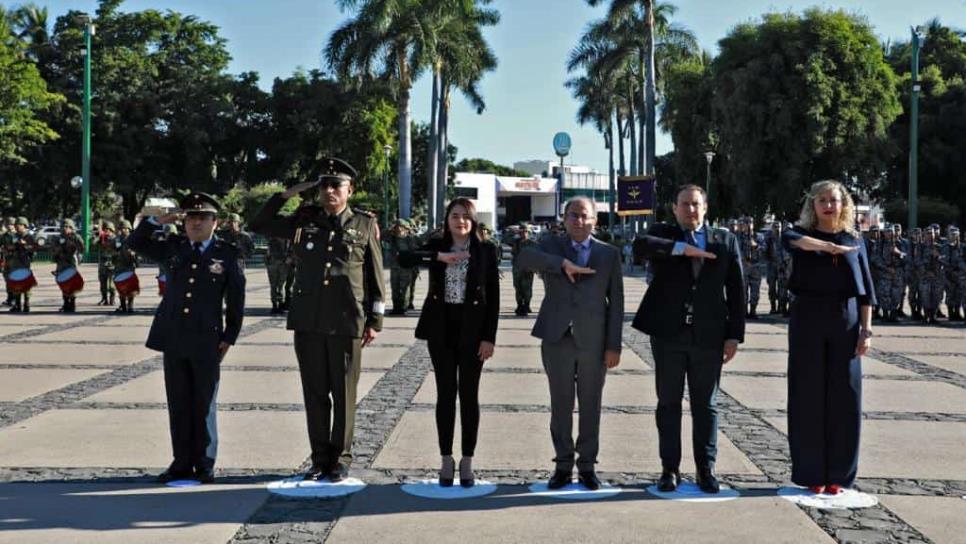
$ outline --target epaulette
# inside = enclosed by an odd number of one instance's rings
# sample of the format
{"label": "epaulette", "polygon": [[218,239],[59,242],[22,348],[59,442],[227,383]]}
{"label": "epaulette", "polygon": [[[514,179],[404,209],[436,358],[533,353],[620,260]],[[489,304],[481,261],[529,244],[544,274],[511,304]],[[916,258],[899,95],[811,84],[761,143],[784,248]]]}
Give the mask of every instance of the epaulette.
{"label": "epaulette", "polygon": [[359,208],[352,208],[353,213],[358,214],[360,214],[368,217],[374,219],[377,217],[376,214],[368,210],[363,209]]}

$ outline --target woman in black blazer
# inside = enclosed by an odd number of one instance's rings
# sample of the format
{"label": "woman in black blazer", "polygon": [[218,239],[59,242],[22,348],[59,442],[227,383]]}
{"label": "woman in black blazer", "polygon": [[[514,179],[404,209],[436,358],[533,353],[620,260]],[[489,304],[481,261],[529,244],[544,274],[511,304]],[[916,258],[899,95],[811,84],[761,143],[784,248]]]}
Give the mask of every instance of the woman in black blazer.
{"label": "woman in black blazer", "polygon": [[493,354],[499,311],[499,277],[494,244],[482,238],[473,202],[465,198],[455,198],[447,207],[442,235],[432,237],[418,250],[399,253],[399,262],[403,267],[425,266],[429,268],[429,288],[416,329],[416,337],[427,341],[434,370],[437,390],[436,422],[442,463],[438,483],[446,488],[453,485],[455,466],[452,454],[457,395],[460,403],[461,439],[460,484],[464,487],[474,486],[472,460],[477,440],[480,413],[478,397],[479,385],[483,362]]}
{"label": "woman in black blazer", "polygon": [[854,203],[843,185],[833,180],[814,183],[806,197],[797,226],[783,233],[783,242],[794,258],[789,288],[794,295],[789,326],[788,391],[788,432],[792,466],[792,481],[817,493],[835,494],[853,484],[857,473],[861,416],[861,358],[871,346],[871,308],[876,302],[865,244],[854,228]]}

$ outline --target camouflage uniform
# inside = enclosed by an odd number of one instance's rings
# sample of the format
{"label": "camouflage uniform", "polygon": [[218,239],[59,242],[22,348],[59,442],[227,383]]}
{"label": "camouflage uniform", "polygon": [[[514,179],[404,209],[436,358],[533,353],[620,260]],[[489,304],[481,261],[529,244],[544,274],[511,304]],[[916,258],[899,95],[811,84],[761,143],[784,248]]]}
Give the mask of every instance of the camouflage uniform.
{"label": "camouflage uniform", "polygon": [[[880,233],[879,226],[875,225],[869,229],[865,236],[867,255],[874,255],[879,251]],[[874,267],[870,266],[870,272],[872,276],[873,285],[879,285],[878,272]],[[881,317],[881,307],[877,305],[873,307],[873,317],[877,318]]]}
{"label": "camouflage uniform", "polygon": [[245,261],[253,254],[255,249],[254,242],[250,234],[241,230],[241,218],[239,214],[235,213],[230,213],[227,220],[228,227],[218,232],[218,237],[222,240],[232,245],[237,249],[239,258],[238,263],[240,268],[244,273],[245,267]]}
{"label": "camouflage uniform", "polygon": [[917,228],[911,231],[907,247],[908,256],[906,260],[906,283],[908,291],[908,300],[911,312],[911,318],[919,320],[923,319],[922,308],[919,297],[919,279],[916,261],[921,250],[921,245],[922,233],[921,229]]}
{"label": "camouflage uniform", "polygon": [[905,257],[895,239],[893,230],[890,228],[883,231],[885,237],[878,243],[877,252],[870,255],[871,264],[876,278],[875,289],[880,308],[886,321],[893,322],[898,321],[898,308],[902,302],[902,292],[904,283]]}
{"label": "camouflage uniform", "polygon": [[925,319],[929,323],[936,323],[939,307],[942,297],[945,259],[932,231],[926,231],[924,241],[916,259],[916,266],[919,282],[918,286],[920,302],[922,306]]}
{"label": "camouflage uniform", "polygon": [[[128,246],[127,239],[130,234],[132,226],[128,220],[122,219],[120,222],[120,232],[115,239],[115,247],[117,251],[115,263],[115,276],[124,272],[134,272],[139,264],[137,254]],[[133,313],[133,301],[136,293],[133,293],[126,296],[120,296],[120,305],[115,312]]]}
{"label": "camouflage uniform", "polygon": [[946,284],[946,302],[950,321],[961,321],[965,318],[961,312],[963,306],[966,284],[966,262],[964,262],[964,254],[959,231],[956,227],[950,227],[948,231],[947,240],[945,247],[946,272],[945,276]]}
{"label": "camouflage uniform", "polygon": [[532,298],[532,294],[534,273],[531,271],[518,266],[517,259],[522,250],[528,247],[538,247],[537,242],[529,238],[529,225],[521,225],[519,233],[513,239],[511,243],[512,267],[512,276],[517,306],[515,311],[516,315],[525,316],[531,312],[530,303]]}
{"label": "camouflage uniform", "polygon": [[753,221],[747,217],[742,219],[738,240],[743,262],[743,270],[748,307],[746,317],[750,319],[757,319],[757,307],[760,297],[761,284],[764,268],[767,264],[765,260],[765,242],[762,236],[755,232]]}
{"label": "camouflage uniform", "polygon": [[[70,268],[77,268],[79,261],[79,253],[84,254],[84,242],[81,236],[74,231],[76,227],[74,222],[68,218],[62,221],[62,229],[60,235],[54,238],[50,245],[51,257],[55,264],[55,269],[53,273],[55,277]],[[59,311],[73,314],[76,310],[76,296],[72,295],[62,295],[63,304]]]}
{"label": "camouflage uniform", "polygon": [[390,315],[403,315],[412,303],[413,292],[412,287],[414,283],[415,273],[414,269],[400,266],[398,260],[399,254],[404,251],[414,251],[419,245],[417,237],[410,232],[411,223],[404,219],[399,219],[390,230],[387,237],[388,252],[387,256],[390,269],[390,279],[393,305]]}
{"label": "camouflage uniform", "polygon": [[[2,238],[5,260],[5,278],[13,271],[19,269],[30,269],[34,253],[38,246],[33,236],[25,230],[30,224],[25,217],[17,217],[16,222],[16,227],[23,227],[22,232],[17,230],[5,233]],[[28,289],[27,293],[11,293],[12,301],[10,311],[14,313],[21,312],[28,313],[30,309],[30,294]]]}
{"label": "camouflage uniform", "polygon": [[114,222],[104,221],[99,236],[95,239],[94,244],[98,252],[98,279],[100,288],[101,298],[97,305],[114,305],[115,292],[113,281],[117,249],[115,245],[116,239]]}
{"label": "camouflage uniform", "polygon": [[285,284],[290,270],[290,241],[286,238],[269,238],[266,259],[266,265],[270,286],[270,294],[272,305],[271,314],[283,313],[285,306]]}

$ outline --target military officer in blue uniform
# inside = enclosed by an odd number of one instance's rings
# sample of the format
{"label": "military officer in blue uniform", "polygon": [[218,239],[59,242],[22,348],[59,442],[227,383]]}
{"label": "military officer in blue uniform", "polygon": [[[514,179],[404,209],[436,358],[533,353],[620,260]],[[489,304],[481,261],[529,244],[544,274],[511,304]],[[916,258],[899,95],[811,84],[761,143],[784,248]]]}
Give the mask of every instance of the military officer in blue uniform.
{"label": "military officer in blue uniform", "polygon": [[[361,361],[361,349],[370,344],[381,330],[385,308],[385,291],[378,226],[374,216],[348,207],[355,170],[341,159],[322,159],[320,176],[317,180],[296,185],[271,197],[251,222],[252,231],[266,236],[291,238],[295,257],[295,283],[287,320],[287,328],[294,331],[294,346],[299,366],[311,448],[312,466],[304,480],[338,482],[346,477],[350,466],[357,390]],[[278,213],[289,198],[316,186],[318,191],[317,204],[311,196],[292,216],[282,216]]]}
{"label": "military officer in blue uniform", "polygon": [[[213,483],[217,448],[216,403],[221,361],[238,336],[242,326],[245,295],[245,278],[238,264],[238,249],[213,237],[219,206],[212,196],[202,193],[193,193],[181,200],[181,212],[143,220],[126,241],[130,248],[156,262],[165,263],[168,271],[167,286],[154,318],[146,344],[148,348],[163,352],[164,375],[174,460],[158,478],[161,483],[184,479],[195,479],[203,483]],[[159,225],[172,224],[183,217],[186,235],[172,234],[160,241],[152,235]]]}

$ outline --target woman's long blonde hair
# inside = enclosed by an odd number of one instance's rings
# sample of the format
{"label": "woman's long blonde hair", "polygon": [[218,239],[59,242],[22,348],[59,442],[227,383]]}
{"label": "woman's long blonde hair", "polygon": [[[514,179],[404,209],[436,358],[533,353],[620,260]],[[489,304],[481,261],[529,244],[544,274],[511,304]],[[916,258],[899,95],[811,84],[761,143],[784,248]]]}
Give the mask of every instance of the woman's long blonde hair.
{"label": "woman's long blonde hair", "polygon": [[842,199],[842,209],[835,229],[844,231],[853,236],[858,236],[855,226],[855,208],[853,199],[843,184],[834,180],[822,180],[812,184],[805,197],[797,225],[809,229],[815,229],[818,225],[818,220],[814,206],[814,200],[824,193],[837,190]]}

